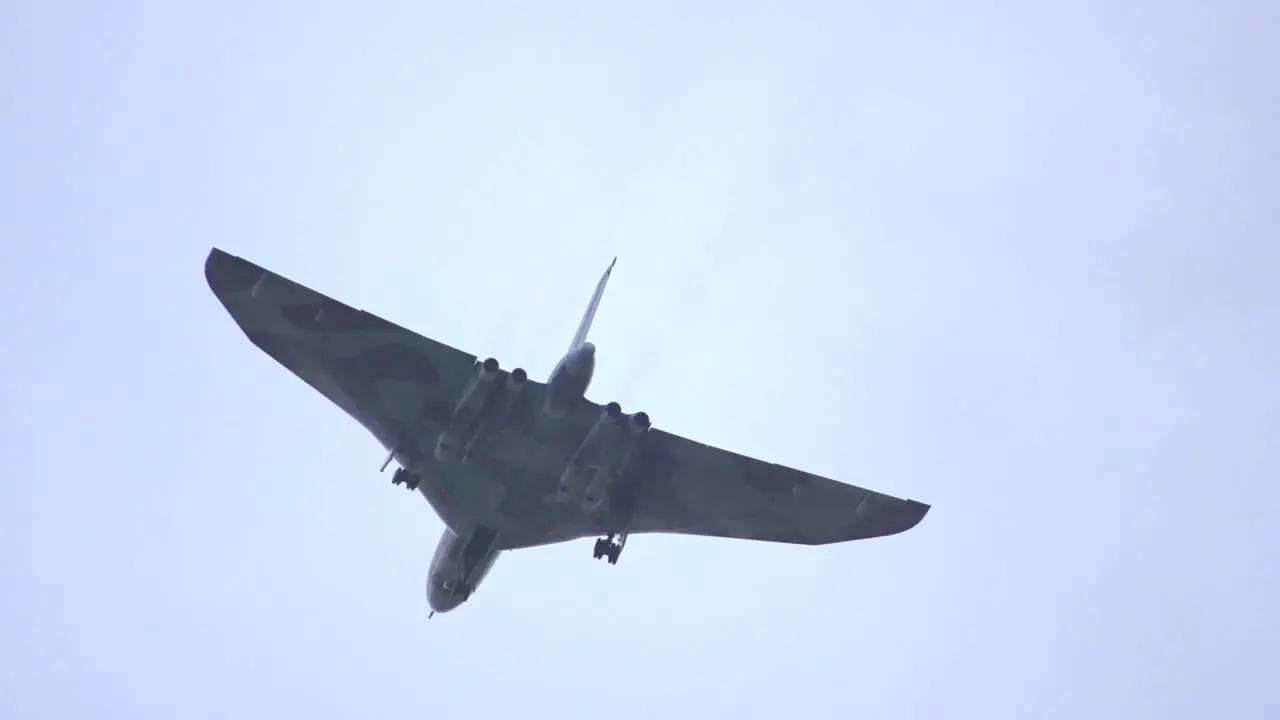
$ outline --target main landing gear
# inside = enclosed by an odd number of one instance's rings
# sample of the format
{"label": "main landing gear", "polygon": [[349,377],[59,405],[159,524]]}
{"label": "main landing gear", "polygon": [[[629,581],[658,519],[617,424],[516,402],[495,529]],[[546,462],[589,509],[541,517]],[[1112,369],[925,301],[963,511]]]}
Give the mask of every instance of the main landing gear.
{"label": "main landing gear", "polygon": [[421,480],[419,476],[402,468],[396,470],[391,481],[395,485],[403,485],[408,489],[412,491],[418,488]]}
{"label": "main landing gear", "polygon": [[[420,476],[403,468],[397,468],[393,475],[392,482],[395,486],[403,485],[409,490],[414,491],[419,487],[421,480]],[[390,464],[395,457],[396,451],[393,449],[388,455],[379,472],[385,471],[386,467]]]}
{"label": "main landing gear", "polygon": [[594,559],[607,558],[609,564],[614,565],[618,562],[621,552],[625,546],[627,537],[626,533],[610,533],[604,538],[600,538],[596,540],[593,552]]}

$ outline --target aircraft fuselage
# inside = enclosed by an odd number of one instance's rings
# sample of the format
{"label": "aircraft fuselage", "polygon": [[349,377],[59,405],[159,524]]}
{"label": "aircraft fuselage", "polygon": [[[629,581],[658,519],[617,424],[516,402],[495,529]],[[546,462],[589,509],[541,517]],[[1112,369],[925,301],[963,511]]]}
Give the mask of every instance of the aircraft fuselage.
{"label": "aircraft fuselage", "polygon": [[[447,526],[439,542],[428,572],[427,599],[433,613],[449,612],[467,600],[495,563],[500,551],[495,549],[497,545],[497,533],[479,523],[466,512],[452,519],[441,516]],[[583,398],[593,378],[595,367],[595,345],[584,340],[610,271],[612,264],[600,283],[569,349],[550,373],[547,381],[548,393],[541,412],[551,419],[563,418],[574,403]]]}
{"label": "aircraft fuselage", "polygon": [[550,418],[563,418],[571,404],[583,397],[591,382],[595,367],[595,347],[591,342],[587,342],[570,351],[562,358],[550,374],[548,382],[549,394],[543,410]]}

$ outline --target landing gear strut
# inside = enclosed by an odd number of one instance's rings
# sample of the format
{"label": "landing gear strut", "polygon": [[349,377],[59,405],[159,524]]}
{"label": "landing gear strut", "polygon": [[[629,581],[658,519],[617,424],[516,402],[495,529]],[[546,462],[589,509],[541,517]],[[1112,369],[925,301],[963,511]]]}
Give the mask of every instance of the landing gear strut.
{"label": "landing gear strut", "polygon": [[412,491],[417,489],[420,483],[420,477],[416,474],[402,468],[396,470],[391,481],[395,485],[403,485],[408,489]]}
{"label": "landing gear strut", "polygon": [[600,538],[596,540],[593,552],[594,559],[607,558],[609,564],[613,565],[617,564],[622,551],[625,546],[627,537],[626,533],[610,533],[604,538]]}

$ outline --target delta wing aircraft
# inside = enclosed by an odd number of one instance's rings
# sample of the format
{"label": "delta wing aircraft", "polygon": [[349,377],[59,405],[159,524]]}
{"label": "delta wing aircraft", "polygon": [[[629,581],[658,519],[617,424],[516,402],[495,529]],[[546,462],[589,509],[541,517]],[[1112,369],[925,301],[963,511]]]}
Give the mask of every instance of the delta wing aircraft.
{"label": "delta wing aircraft", "polygon": [[586,339],[614,264],[602,276],[565,354],[544,383],[531,380],[524,368],[503,369],[495,358],[483,359],[342,303],[215,247],[206,260],[205,274],[213,292],[251,342],[358,421],[390,452],[382,466],[399,463],[391,482],[422,494],[446,526],[429,568],[426,593],[432,615],[454,609],[468,599],[493,566],[499,552],[595,537],[593,556],[616,565],[629,536],[647,533],[672,533],[809,545],[822,545],[898,534],[918,525],[931,507],[702,444],[653,427],[646,412],[625,413],[616,401],[602,405],[584,397],[594,374],[596,347]]}

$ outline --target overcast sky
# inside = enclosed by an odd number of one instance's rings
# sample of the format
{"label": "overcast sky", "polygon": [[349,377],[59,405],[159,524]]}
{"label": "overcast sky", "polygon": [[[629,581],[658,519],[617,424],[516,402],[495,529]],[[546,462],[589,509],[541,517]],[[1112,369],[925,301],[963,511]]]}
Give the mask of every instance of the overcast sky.
{"label": "overcast sky", "polygon": [[[13,2],[0,9],[0,434],[0,718],[781,718],[1274,718],[1280,710],[1280,608],[1277,308],[1280,157],[1279,9],[1263,0],[1040,3],[945,2],[459,3]],[[919,528],[891,538],[818,548],[664,536],[634,537],[618,567],[591,560],[589,540],[504,555],[469,604],[428,622],[424,576],[442,525],[425,502],[376,472],[385,452],[361,427],[249,343],[206,287],[201,263],[214,245],[422,333],[544,377],[564,350],[600,272],[620,256],[592,334],[600,349],[592,398],[647,411],[665,430],[935,506]]]}

